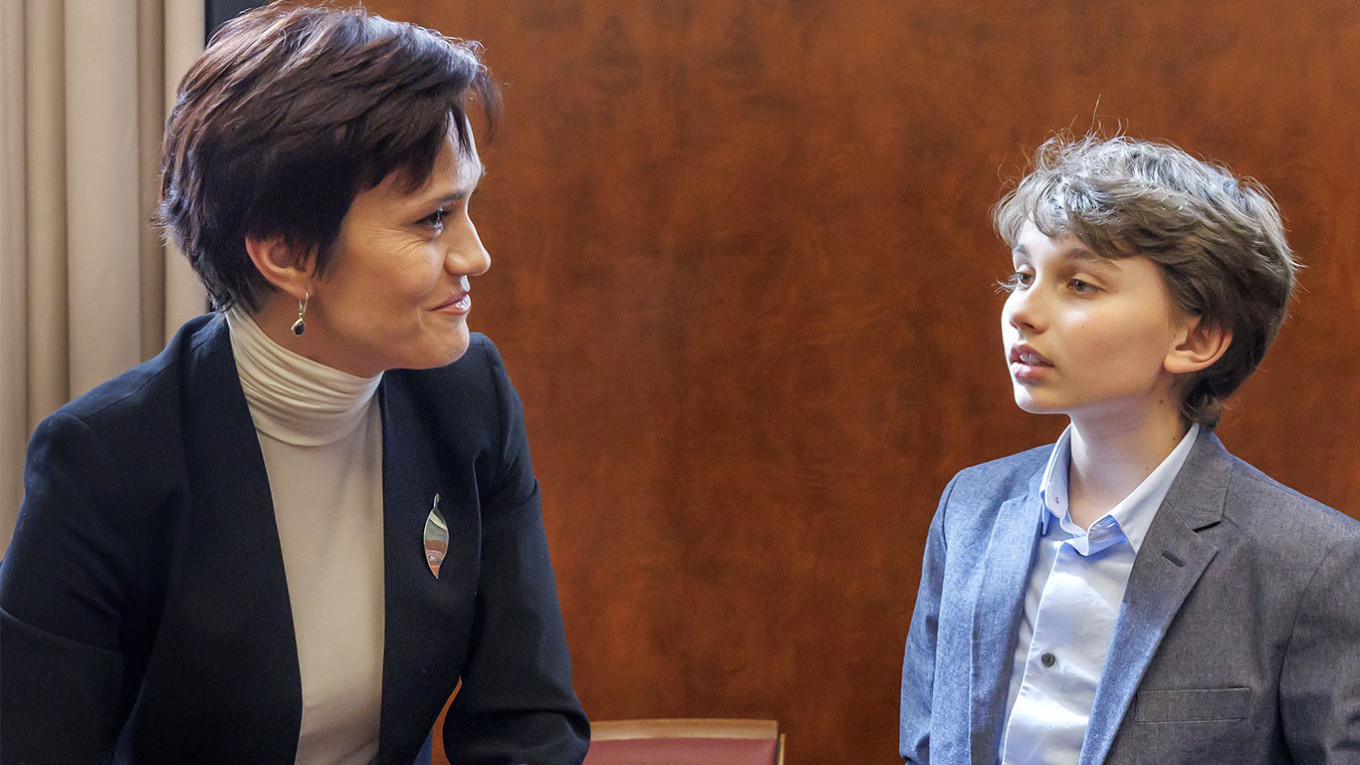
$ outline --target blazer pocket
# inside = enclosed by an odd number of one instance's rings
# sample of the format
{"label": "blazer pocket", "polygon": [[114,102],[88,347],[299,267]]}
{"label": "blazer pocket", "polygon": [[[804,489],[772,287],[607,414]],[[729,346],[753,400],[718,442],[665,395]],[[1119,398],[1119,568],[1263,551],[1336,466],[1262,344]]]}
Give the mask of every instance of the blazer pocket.
{"label": "blazer pocket", "polygon": [[1168,723],[1230,721],[1244,719],[1248,713],[1251,691],[1245,687],[1217,689],[1149,690],[1138,692],[1135,697],[1134,720],[1140,723]]}

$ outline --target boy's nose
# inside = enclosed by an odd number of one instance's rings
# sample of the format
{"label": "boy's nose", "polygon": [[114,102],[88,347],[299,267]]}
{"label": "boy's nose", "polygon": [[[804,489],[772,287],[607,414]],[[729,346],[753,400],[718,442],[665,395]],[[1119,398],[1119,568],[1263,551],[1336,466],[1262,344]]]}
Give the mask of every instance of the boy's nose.
{"label": "boy's nose", "polygon": [[1040,313],[1036,304],[1036,296],[1037,290],[1031,289],[1014,291],[1007,299],[1003,311],[1003,320],[1015,327],[1036,331],[1041,328],[1039,321]]}

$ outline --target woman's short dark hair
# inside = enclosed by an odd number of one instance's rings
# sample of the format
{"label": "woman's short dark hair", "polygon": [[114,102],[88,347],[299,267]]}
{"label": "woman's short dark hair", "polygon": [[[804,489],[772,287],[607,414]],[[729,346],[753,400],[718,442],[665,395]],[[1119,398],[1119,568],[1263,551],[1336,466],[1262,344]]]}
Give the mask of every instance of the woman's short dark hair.
{"label": "woman's short dark hair", "polygon": [[396,172],[412,192],[427,181],[437,154],[452,129],[464,155],[472,150],[465,105],[470,96],[482,107],[490,133],[499,112],[499,92],[480,60],[480,46],[410,24],[393,22],[357,9],[298,7],[277,3],[245,13],[221,27],[181,82],[167,122],[162,153],[162,187],[157,221],[186,255],[219,309],[239,304],[254,312],[271,287],[253,265],[244,246],[246,238],[281,238],[292,251],[310,259],[318,274],[325,273],[339,228],[356,195]]}
{"label": "woman's short dark hair", "polygon": [[995,228],[1008,246],[1015,246],[1024,222],[1030,219],[1046,237],[1071,235],[1104,257],[1145,256],[1158,265],[1175,304],[1188,315],[1197,316],[1232,333],[1231,345],[1217,362],[1182,383],[1182,419],[1212,427],[1220,420],[1224,400],[1256,370],[1285,318],[1298,264],[1293,260],[1278,209],[1265,187],[1250,178],[1240,179],[1221,166],[1197,159],[1174,146],[1119,136],[1107,139],[1092,135],[1075,140],[1060,135],[1044,143],[1036,154],[1031,171],[993,209]]}

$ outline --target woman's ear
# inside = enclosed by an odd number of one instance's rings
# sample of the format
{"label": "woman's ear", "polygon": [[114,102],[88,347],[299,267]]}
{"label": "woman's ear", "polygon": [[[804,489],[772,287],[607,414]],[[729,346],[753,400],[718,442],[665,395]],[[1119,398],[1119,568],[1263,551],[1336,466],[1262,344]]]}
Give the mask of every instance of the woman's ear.
{"label": "woman's ear", "polygon": [[1208,368],[1220,359],[1230,346],[1233,334],[1218,323],[1205,321],[1202,317],[1189,317],[1177,342],[1164,361],[1164,366],[1167,371],[1177,375],[1198,372]]}
{"label": "woman's ear", "polygon": [[282,237],[275,236],[262,239],[247,237],[245,241],[246,249],[255,267],[270,284],[282,292],[299,299],[303,298],[310,288],[309,286],[313,279],[312,259],[305,253],[299,253],[288,245]]}

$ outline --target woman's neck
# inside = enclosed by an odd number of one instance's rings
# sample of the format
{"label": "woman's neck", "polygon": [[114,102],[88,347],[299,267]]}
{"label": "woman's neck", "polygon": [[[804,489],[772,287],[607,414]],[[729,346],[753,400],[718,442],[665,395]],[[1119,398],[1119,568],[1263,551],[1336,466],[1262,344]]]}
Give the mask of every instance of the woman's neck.
{"label": "woman's neck", "polygon": [[262,333],[280,347],[323,365],[359,377],[369,378],[382,374],[383,369],[364,366],[356,362],[352,355],[345,353],[347,347],[342,343],[338,343],[330,336],[324,323],[320,320],[319,311],[314,308],[303,317],[306,330],[301,334],[296,334],[292,331],[293,323],[299,319],[299,304],[297,300],[281,292],[271,292],[260,301],[259,310],[250,315]]}
{"label": "woman's neck", "polygon": [[358,377],[307,358],[276,343],[254,318],[239,307],[232,307],[226,314],[237,371],[257,429],[275,439],[302,446],[331,443],[351,433],[363,421],[381,379],[381,375],[368,378]]}

